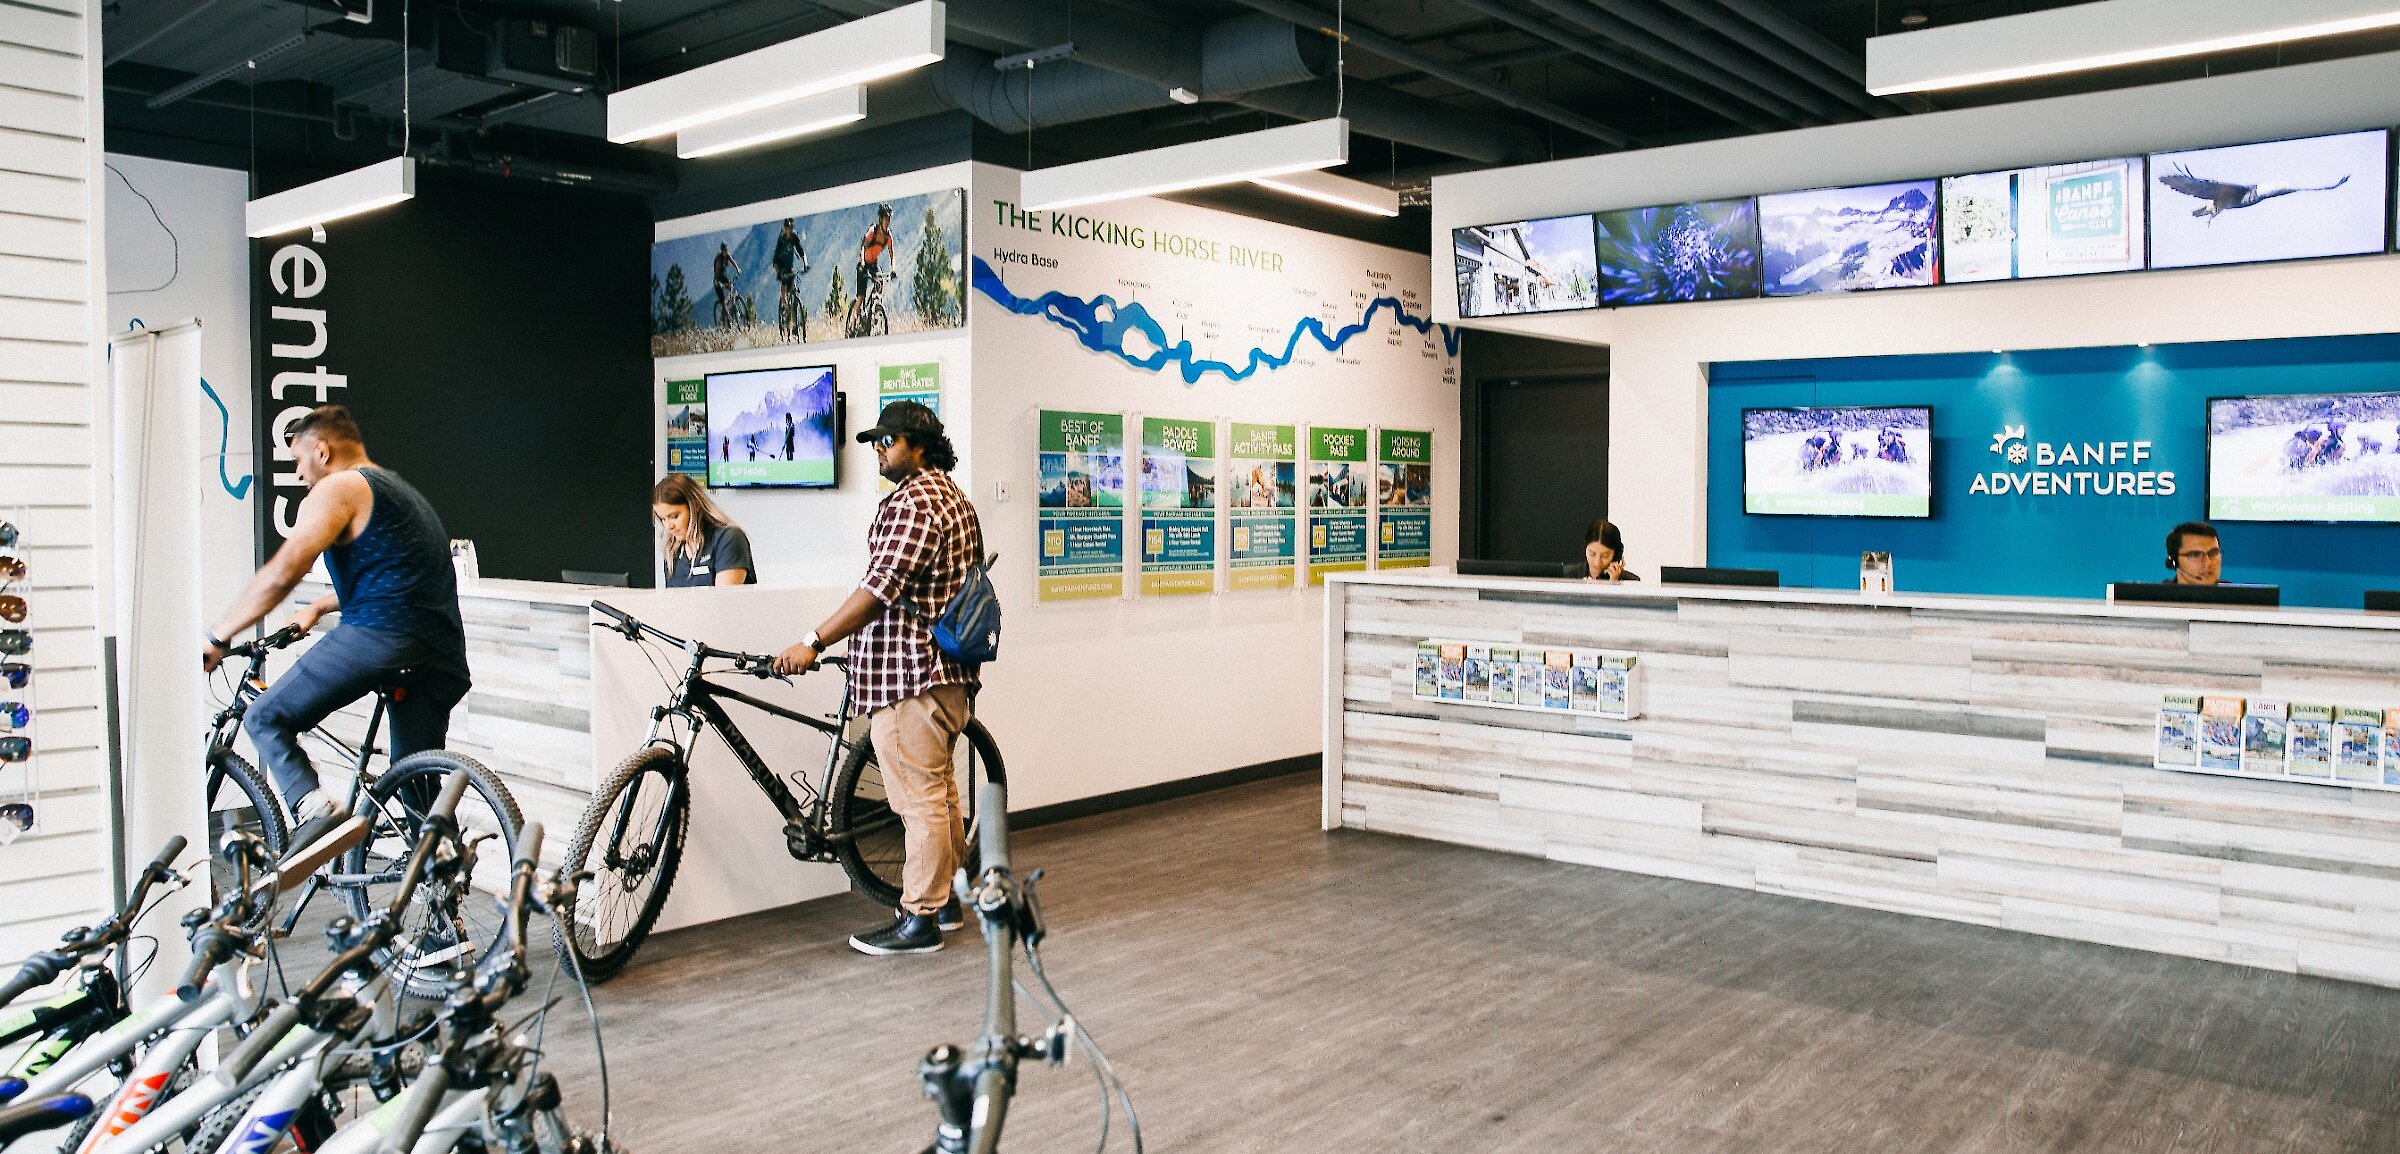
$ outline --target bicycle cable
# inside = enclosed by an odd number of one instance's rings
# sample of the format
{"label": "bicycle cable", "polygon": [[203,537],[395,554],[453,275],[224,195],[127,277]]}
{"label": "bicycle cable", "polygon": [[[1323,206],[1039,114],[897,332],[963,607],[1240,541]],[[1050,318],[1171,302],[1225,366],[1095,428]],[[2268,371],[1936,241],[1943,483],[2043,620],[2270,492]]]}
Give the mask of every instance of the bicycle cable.
{"label": "bicycle cable", "polygon": [[[590,985],[571,947],[557,952],[559,960],[563,961],[577,982],[585,1005],[594,1043],[601,1096],[602,1113],[598,1154],[615,1154],[609,1138],[613,1121],[610,1082],[607,1061],[596,1006],[591,996]],[[547,911],[558,941],[571,941],[567,928],[554,907]]]}
{"label": "bicycle cable", "polygon": [[[1058,1011],[1060,1019],[1070,1024],[1074,1036],[1080,1040],[1095,1071],[1095,1076],[1114,1089],[1118,1100],[1127,1116],[1136,1154],[1142,1154],[1144,1147],[1141,1127],[1128,1089],[1108,1058],[1084,1026],[1082,1019],[1074,1014],[1048,977],[1040,958],[1038,945],[1027,944],[1025,948],[1028,964],[1052,1006]],[[1107,1113],[1104,1094],[1104,1105],[1101,1150],[1105,1150],[1107,1130]],[[1013,983],[1022,991],[1022,983]]]}

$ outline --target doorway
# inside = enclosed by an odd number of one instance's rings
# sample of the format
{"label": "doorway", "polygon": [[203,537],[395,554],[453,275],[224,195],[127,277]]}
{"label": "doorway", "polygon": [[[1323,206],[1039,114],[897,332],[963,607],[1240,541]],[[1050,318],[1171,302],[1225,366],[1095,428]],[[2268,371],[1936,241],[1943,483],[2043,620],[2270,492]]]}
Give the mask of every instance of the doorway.
{"label": "doorway", "polygon": [[1609,386],[1608,349],[1480,331],[1469,334],[1465,355],[1464,422],[1466,433],[1461,556],[1486,559],[1526,561],[1581,561],[1584,526],[1608,512]]}

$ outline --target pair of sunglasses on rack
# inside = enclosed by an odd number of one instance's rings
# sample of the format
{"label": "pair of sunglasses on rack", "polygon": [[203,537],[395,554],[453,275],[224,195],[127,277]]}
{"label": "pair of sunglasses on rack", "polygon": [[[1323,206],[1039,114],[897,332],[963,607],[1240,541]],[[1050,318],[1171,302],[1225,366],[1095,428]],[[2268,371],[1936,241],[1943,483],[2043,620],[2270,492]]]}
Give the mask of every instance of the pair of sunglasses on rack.
{"label": "pair of sunglasses on rack", "polygon": [[25,580],[28,571],[26,563],[22,558],[7,554],[0,554],[0,580],[12,582]]}
{"label": "pair of sunglasses on rack", "polygon": [[23,597],[13,594],[0,594],[0,619],[10,623],[21,623],[26,619],[28,606]]}
{"label": "pair of sunglasses on rack", "polygon": [[0,548],[14,547],[20,538],[17,528],[12,523],[5,521],[0,521]]}
{"label": "pair of sunglasses on rack", "polygon": [[0,654],[13,655],[23,655],[29,653],[33,639],[31,634],[23,629],[0,630]]}
{"label": "pair of sunglasses on rack", "polygon": [[34,824],[34,810],[30,803],[11,803],[0,806],[0,845],[13,841],[15,837],[31,830]]}
{"label": "pair of sunglasses on rack", "polygon": [[0,737],[0,762],[14,763],[28,760],[32,751],[32,739],[22,736]]}
{"label": "pair of sunglasses on rack", "polygon": [[0,701],[0,730],[14,730],[27,728],[31,720],[31,713],[29,707],[19,701]]}
{"label": "pair of sunglasses on rack", "polygon": [[22,689],[30,682],[32,670],[26,663],[8,662],[0,665],[0,683],[11,689]]}

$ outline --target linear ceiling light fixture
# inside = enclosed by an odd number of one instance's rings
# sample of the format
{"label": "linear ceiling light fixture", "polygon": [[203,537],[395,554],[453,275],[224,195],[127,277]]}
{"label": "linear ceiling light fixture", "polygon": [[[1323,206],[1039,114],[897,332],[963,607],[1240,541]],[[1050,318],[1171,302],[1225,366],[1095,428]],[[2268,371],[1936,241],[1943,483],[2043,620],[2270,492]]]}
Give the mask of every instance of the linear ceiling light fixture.
{"label": "linear ceiling light fixture", "polygon": [[2105,0],[2099,2],[1870,38],[1866,43],[1866,89],[1875,96],[1949,89],[2148,62],[2400,26],[2400,3],[2393,0]]}
{"label": "linear ceiling light fixture", "polygon": [[628,143],[695,127],[900,73],[938,61],[944,56],[945,10],[942,0],[924,0],[611,94],[607,104],[607,138],[613,143]]}
{"label": "linear ceiling light fixture", "polygon": [[790,139],[862,120],[867,116],[865,86],[852,86],[682,130],[677,133],[677,156],[688,160]]}
{"label": "linear ceiling light fixture", "polygon": [[1303,171],[1274,176],[1253,177],[1252,183],[1290,195],[1358,212],[1385,217],[1396,217],[1400,211],[1399,192],[1382,186],[1321,171]]}
{"label": "linear ceiling light fixture", "polygon": [[399,157],[252,201],[245,205],[246,234],[253,238],[271,236],[360,214],[413,198],[416,171],[412,157]]}
{"label": "linear ceiling light fixture", "polygon": [[1023,209],[1050,210],[1336,167],[1348,160],[1349,123],[1337,117],[1025,172],[1020,189]]}

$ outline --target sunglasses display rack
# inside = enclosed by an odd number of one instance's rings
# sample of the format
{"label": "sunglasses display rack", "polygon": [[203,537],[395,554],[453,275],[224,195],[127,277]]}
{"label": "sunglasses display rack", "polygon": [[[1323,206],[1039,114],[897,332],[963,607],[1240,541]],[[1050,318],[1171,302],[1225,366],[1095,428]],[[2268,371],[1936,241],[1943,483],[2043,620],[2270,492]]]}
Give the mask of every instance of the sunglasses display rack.
{"label": "sunglasses display rack", "polygon": [[6,845],[33,829],[39,795],[34,726],[38,680],[33,671],[33,634],[29,631],[34,608],[23,528],[27,523],[26,508],[0,505],[0,845]]}

